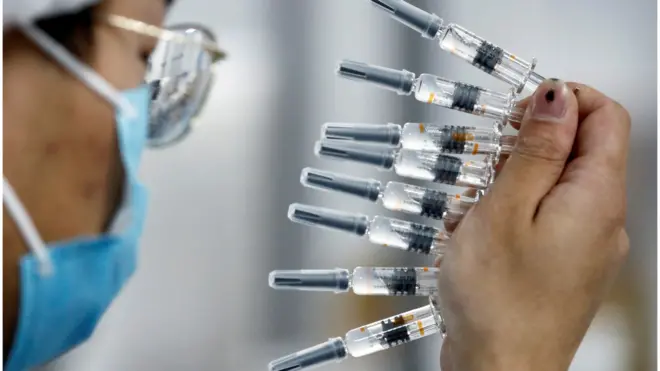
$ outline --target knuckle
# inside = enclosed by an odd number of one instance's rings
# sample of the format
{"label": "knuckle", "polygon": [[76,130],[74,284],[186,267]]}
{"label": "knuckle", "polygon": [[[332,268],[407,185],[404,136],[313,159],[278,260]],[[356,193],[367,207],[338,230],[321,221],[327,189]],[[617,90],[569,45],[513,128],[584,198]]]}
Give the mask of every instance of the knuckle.
{"label": "knuckle", "polygon": [[629,129],[631,125],[631,117],[629,112],[623,105],[618,102],[614,100],[609,99],[607,103],[603,107],[606,112],[614,118],[616,118],[620,123],[622,125]]}
{"label": "knuckle", "polygon": [[626,231],[622,228],[619,233],[617,246],[616,251],[617,257],[621,260],[625,260],[629,253],[630,249],[630,242],[629,237]]}
{"label": "knuckle", "polygon": [[540,160],[545,162],[558,163],[563,164],[565,159],[564,148],[556,137],[548,134],[540,134],[539,134],[520,137],[516,145],[515,152],[519,157],[532,160]]}

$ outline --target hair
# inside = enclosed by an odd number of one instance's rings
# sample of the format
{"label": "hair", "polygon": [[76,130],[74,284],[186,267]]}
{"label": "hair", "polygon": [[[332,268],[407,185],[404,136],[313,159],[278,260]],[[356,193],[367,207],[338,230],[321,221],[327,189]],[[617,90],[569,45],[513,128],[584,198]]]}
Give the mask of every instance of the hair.
{"label": "hair", "polygon": [[84,60],[89,54],[93,46],[94,18],[95,5],[79,11],[75,13],[67,14],[38,21],[36,25],[76,56]]}
{"label": "hair", "polygon": [[[84,60],[91,51],[93,44],[94,21],[94,17],[97,6],[89,6],[75,13],[67,14],[41,20],[36,23],[36,25],[76,56]],[[166,8],[170,8],[174,0],[164,0]]]}

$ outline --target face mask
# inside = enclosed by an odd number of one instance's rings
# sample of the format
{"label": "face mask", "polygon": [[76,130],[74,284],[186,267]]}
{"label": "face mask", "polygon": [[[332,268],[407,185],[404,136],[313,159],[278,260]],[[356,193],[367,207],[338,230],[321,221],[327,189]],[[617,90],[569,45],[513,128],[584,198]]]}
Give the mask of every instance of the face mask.
{"label": "face mask", "polygon": [[45,246],[34,225],[5,177],[3,200],[32,252],[22,258],[20,264],[20,285],[21,291],[19,320],[12,349],[5,370],[10,371],[24,370],[47,362],[68,351],[89,338],[102,315],[135,269],[138,243],[146,214],[147,192],[137,179],[138,166],[147,137],[149,118],[150,89],[146,85],[124,92],[117,92],[104,80],[93,71],[76,60],[70,54],[41,31],[28,25],[24,30],[29,37],[95,91],[105,97],[117,107],[116,118],[118,142],[126,178],[123,203],[114,219],[109,233],[99,236],[49,244]]}

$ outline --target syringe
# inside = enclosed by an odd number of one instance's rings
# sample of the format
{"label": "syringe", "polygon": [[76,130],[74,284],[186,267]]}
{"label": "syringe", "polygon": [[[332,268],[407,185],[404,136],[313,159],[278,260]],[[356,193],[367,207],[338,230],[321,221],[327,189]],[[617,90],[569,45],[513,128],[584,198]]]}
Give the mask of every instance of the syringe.
{"label": "syringe", "polygon": [[282,289],[306,291],[328,291],[336,293],[346,293],[352,288],[353,292],[358,295],[412,296],[428,296],[437,294],[437,274],[440,268],[418,267],[357,267],[351,272],[347,269],[338,268],[329,270],[280,270],[272,271],[269,276],[269,286],[275,289]]}
{"label": "syringe", "polygon": [[325,342],[278,359],[273,361],[269,364],[269,371],[297,371],[333,362],[340,362],[347,358],[349,354],[354,357],[364,356],[437,333],[445,334],[444,322],[439,312],[436,300],[431,295],[430,304],[416,309],[353,329],[347,332],[344,338],[332,338]]}
{"label": "syringe", "polygon": [[513,90],[507,94],[496,92],[468,84],[457,82],[428,74],[421,74],[417,79],[414,73],[404,70],[399,70],[352,61],[345,60],[339,63],[337,70],[338,75],[347,79],[368,82],[385,89],[394,91],[401,95],[410,95],[414,93],[415,98],[419,101],[494,119],[501,121],[503,125],[521,122],[524,112],[515,106],[516,104],[515,94]]}
{"label": "syringe", "polygon": [[317,142],[315,146],[316,156],[347,160],[372,165],[382,169],[394,170],[398,175],[411,178],[430,181],[443,184],[484,189],[488,187],[494,179],[494,170],[492,161],[464,161],[460,158],[444,154],[438,151],[421,151],[398,148],[391,148],[361,144],[353,144],[337,141],[326,140]]}
{"label": "syringe", "polygon": [[489,74],[513,86],[518,94],[524,89],[531,93],[540,85],[544,78],[535,72],[536,58],[530,63],[474,34],[461,26],[454,24],[443,25],[443,20],[439,17],[416,7],[402,0],[371,0],[372,4],[388,13],[394,19],[418,32],[425,38],[438,41],[441,48],[477,67]]}
{"label": "syringe", "polygon": [[386,209],[422,216],[444,221],[445,227],[450,229],[459,223],[464,215],[479,199],[479,191],[474,198],[457,194],[451,195],[436,189],[425,188],[398,182],[388,182],[384,187],[380,181],[373,179],[358,178],[311,168],[304,168],[301,174],[301,182],[304,186],[317,189],[339,192],[359,197],[374,202],[381,201]]}
{"label": "syringe", "polygon": [[288,216],[291,221],[301,224],[320,227],[347,232],[363,237],[366,236],[370,242],[384,246],[425,254],[441,255],[446,247],[446,242],[451,237],[445,229],[437,229],[429,226],[381,216],[376,216],[371,219],[365,215],[356,213],[349,213],[331,209],[295,203],[289,206]]}
{"label": "syringe", "polygon": [[367,143],[385,144],[413,150],[433,150],[445,153],[472,155],[489,155],[497,158],[501,154],[507,154],[511,152],[517,140],[517,136],[503,135],[501,124],[495,123],[491,129],[468,126],[461,126],[415,123],[407,123],[402,126],[393,123],[383,124],[339,123],[325,123],[322,127],[321,139],[362,142]]}

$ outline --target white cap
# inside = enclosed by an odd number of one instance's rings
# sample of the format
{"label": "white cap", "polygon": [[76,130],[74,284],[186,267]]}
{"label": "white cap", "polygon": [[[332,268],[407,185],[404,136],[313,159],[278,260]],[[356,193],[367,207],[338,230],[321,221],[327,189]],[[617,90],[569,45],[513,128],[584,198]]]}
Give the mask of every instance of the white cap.
{"label": "white cap", "polygon": [[5,0],[3,6],[3,32],[20,23],[32,23],[39,19],[59,16],[68,13],[74,13],[86,7],[100,2],[102,0]]}

